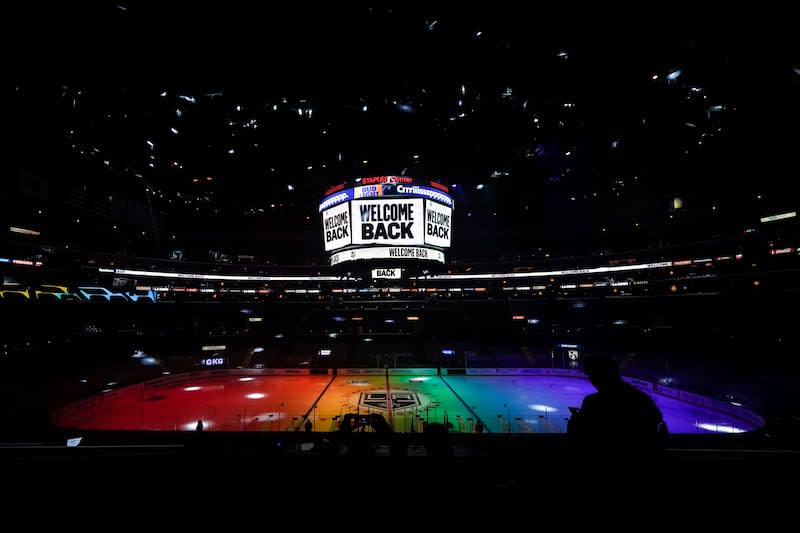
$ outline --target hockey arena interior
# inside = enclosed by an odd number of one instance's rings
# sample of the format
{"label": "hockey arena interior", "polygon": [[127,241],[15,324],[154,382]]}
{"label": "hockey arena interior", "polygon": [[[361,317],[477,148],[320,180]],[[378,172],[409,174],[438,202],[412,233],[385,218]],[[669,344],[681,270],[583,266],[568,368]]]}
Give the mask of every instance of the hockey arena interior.
{"label": "hockey arena interior", "polygon": [[[664,440],[652,472],[627,471],[653,479],[654,500],[630,493],[642,510],[655,502],[681,515],[732,519],[734,506],[776,520],[787,507],[783,483],[797,474],[800,429],[795,298],[800,288],[797,133],[792,129],[800,117],[800,52],[788,24],[732,7],[724,13],[682,5],[631,26],[623,13],[543,6],[532,19],[523,8],[457,9],[256,6],[246,3],[99,3],[14,7],[20,36],[12,45],[9,156],[0,208],[0,462],[25,487],[38,469],[59,473],[100,497],[103,475],[80,472],[111,469],[121,477],[228,468],[281,472],[281,505],[301,511],[308,503],[287,496],[334,482],[341,488],[323,497],[337,506],[367,505],[372,482],[390,513],[393,498],[425,488],[433,501],[461,504],[460,493],[488,509],[523,510],[533,497],[536,524],[561,525],[590,515],[570,512],[575,502],[592,508],[596,480],[585,474],[588,456],[572,441],[583,401],[598,390],[583,364],[594,359],[612,360],[627,388],[649,398],[663,416]],[[750,42],[738,30],[760,24],[774,29],[763,42]],[[605,429],[631,427],[622,410],[600,421]],[[204,498],[205,489],[183,480],[183,491]],[[424,484],[416,472],[437,472],[436,483]]]}

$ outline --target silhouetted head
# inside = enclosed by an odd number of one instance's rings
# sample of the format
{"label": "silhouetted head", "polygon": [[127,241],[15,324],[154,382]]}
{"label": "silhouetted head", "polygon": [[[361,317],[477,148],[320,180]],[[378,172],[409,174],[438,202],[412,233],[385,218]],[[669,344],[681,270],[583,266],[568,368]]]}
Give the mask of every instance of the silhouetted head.
{"label": "silhouetted head", "polygon": [[617,365],[611,358],[603,356],[592,356],[584,359],[583,364],[583,368],[591,383],[599,390],[614,384],[619,383],[621,379]]}
{"label": "silhouetted head", "polygon": [[447,428],[443,423],[433,422],[426,426],[424,433],[424,440],[425,446],[428,456],[451,456],[453,453],[453,449],[449,439]]}

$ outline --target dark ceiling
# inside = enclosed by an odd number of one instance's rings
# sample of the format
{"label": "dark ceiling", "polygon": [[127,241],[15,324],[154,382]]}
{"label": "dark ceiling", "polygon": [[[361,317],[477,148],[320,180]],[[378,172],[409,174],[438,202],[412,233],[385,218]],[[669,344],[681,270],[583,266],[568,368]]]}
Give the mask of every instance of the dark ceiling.
{"label": "dark ceiling", "polygon": [[[4,8],[15,30],[5,38],[12,71],[11,118],[15,169],[23,185],[6,190],[8,218],[51,228],[51,240],[64,243],[88,233],[102,235],[121,224],[146,236],[135,252],[160,254],[170,247],[252,253],[280,261],[323,257],[317,205],[326,187],[358,176],[396,174],[438,180],[456,188],[455,256],[467,259],[583,254],[734,236],[762,215],[796,206],[800,56],[790,21],[778,13],[753,13],[736,4],[701,9],[681,1],[649,10],[564,4],[559,7],[445,8],[276,7],[257,2],[70,3]],[[44,182],[49,194],[30,194],[29,180]],[[47,222],[29,219],[44,206],[54,217]],[[96,223],[70,226],[82,211]],[[107,248],[106,237],[84,246]]]}

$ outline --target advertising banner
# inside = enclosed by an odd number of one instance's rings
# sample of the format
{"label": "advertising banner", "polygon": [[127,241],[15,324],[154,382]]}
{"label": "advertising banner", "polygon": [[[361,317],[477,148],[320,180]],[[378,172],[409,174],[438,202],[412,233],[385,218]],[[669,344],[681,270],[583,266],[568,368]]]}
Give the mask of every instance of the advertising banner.
{"label": "advertising banner", "polygon": [[340,375],[386,375],[386,370],[381,368],[341,368],[336,372]]}
{"label": "advertising banner", "polygon": [[389,368],[388,371],[389,375],[414,375],[429,376],[433,376],[437,375],[437,368]]}

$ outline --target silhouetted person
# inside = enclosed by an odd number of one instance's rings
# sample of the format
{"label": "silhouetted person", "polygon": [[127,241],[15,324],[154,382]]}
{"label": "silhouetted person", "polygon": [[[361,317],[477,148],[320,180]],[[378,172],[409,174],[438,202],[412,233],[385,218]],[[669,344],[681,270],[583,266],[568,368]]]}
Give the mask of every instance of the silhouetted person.
{"label": "silhouetted person", "polygon": [[381,414],[377,413],[371,413],[369,417],[369,421],[370,425],[376,433],[386,434],[387,433],[392,433],[391,427],[386,420]]}
{"label": "silhouetted person", "polygon": [[205,438],[201,435],[204,429],[204,424],[202,419],[198,419],[195,428],[194,434],[190,437],[188,442],[189,446],[189,450],[193,453],[202,453],[205,449],[208,444]]}
{"label": "silhouetted person", "polygon": [[484,427],[483,423],[479,420],[478,420],[475,425],[475,432],[478,433],[483,433],[484,429]]}
{"label": "silhouetted person", "polygon": [[447,429],[444,424],[436,422],[432,422],[425,427],[424,433],[424,443],[426,450],[428,456],[444,457],[453,455],[453,451]]}
{"label": "silhouetted person", "polygon": [[313,425],[311,421],[307,419],[304,425],[305,432],[311,432],[313,427]]}
{"label": "silhouetted person", "polygon": [[338,432],[342,437],[341,441],[345,443],[346,447],[345,455],[352,457],[360,457],[375,456],[375,450],[373,444],[373,435],[363,432],[363,426],[360,421],[366,415],[358,415],[349,413],[344,415],[341,426],[339,427]]}
{"label": "silhouetted person", "polygon": [[408,445],[405,437],[403,433],[394,433],[391,435],[390,446],[390,455],[393,457],[406,457],[408,454]]}
{"label": "silhouetted person", "polygon": [[568,424],[568,432],[571,439],[589,454],[616,455],[622,457],[636,458],[652,454],[658,450],[661,445],[665,426],[661,412],[649,395],[622,380],[617,365],[610,358],[598,356],[585,358],[584,370],[597,392],[588,395],[584,398],[581,408],[573,411],[573,415]]}
{"label": "silhouetted person", "polygon": [[584,360],[584,370],[597,391],[584,397],[581,409],[569,408],[574,413],[568,422],[568,436],[583,452],[585,480],[582,484],[584,492],[577,497],[584,497],[585,515],[592,518],[595,526],[606,523],[612,524],[615,519],[613,510],[623,505],[635,512],[645,515],[657,510],[658,501],[640,480],[656,474],[655,461],[662,448],[665,428],[661,412],[649,395],[622,380],[616,364],[610,358],[595,356]]}

